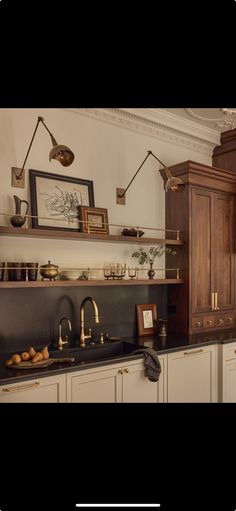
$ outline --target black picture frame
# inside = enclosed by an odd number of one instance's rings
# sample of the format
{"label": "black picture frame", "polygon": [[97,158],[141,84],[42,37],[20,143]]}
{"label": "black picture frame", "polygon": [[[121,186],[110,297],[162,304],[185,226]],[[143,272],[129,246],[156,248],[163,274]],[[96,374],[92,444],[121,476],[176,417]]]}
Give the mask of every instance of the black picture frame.
{"label": "black picture frame", "polygon": [[94,192],[93,181],[36,170],[30,168],[29,172],[30,194],[31,204],[32,228],[43,229],[61,230],[64,231],[73,230],[80,231],[79,218],[79,206],[81,205],[94,207]]}

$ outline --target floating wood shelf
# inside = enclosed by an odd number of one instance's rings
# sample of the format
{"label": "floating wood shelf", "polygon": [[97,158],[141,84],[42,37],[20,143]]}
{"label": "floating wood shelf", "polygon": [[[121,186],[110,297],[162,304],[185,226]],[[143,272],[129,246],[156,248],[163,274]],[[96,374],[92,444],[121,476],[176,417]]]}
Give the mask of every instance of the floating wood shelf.
{"label": "floating wood shelf", "polygon": [[84,233],[76,231],[70,231],[47,229],[20,228],[4,226],[0,226],[0,235],[8,236],[27,237],[40,238],[63,239],[68,240],[91,241],[118,243],[139,244],[148,245],[146,244],[156,245],[154,244],[177,245],[182,245],[185,243],[181,240],[144,237],[140,238],[138,237],[118,235],[113,235],[93,233]]}
{"label": "floating wood shelf", "polygon": [[146,285],[152,285],[175,284],[183,284],[183,279],[168,278],[170,279],[145,279],[139,280],[125,279],[99,280],[61,280],[51,281],[47,280],[29,281],[6,281],[0,282],[0,289],[7,288],[24,288],[59,287],[65,287],[102,286],[122,286],[129,285],[127,286]]}

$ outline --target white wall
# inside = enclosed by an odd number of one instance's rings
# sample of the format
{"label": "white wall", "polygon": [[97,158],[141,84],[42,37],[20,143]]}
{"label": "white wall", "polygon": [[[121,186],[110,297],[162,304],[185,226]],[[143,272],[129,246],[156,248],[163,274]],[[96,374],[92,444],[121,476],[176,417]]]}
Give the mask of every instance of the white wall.
{"label": "white wall", "polygon": [[[14,213],[13,194],[30,201],[28,169],[33,169],[92,180],[94,184],[95,206],[108,209],[109,222],[129,227],[132,226],[164,228],[164,217],[165,195],[162,178],[158,170],[158,163],[150,156],[128,191],[126,198],[126,206],[116,205],[116,187],[126,187],[149,150],[153,151],[166,165],[172,165],[185,160],[192,160],[211,165],[211,154],[194,148],[194,144],[182,144],[154,134],[150,131],[130,129],[128,125],[110,122],[106,119],[87,115],[82,110],[72,111],[65,109],[40,109],[0,109],[0,163],[1,173],[0,212]],[[0,237],[0,260],[5,261],[37,261],[44,265],[48,260],[63,267],[102,267],[104,263],[120,261],[133,265],[138,264],[131,256],[135,246],[118,244],[36,239],[24,239],[13,237]],[[58,142],[70,146],[75,154],[75,159],[71,166],[63,167],[54,160],[49,163],[48,155],[51,148],[51,140],[44,127],[40,124],[26,164],[26,184],[25,189],[11,187],[11,166],[21,167],[39,115],[43,116],[46,124]],[[9,219],[1,214],[0,225],[10,225]],[[122,228],[110,228],[110,234],[120,233]],[[151,232],[143,229],[149,237]]]}

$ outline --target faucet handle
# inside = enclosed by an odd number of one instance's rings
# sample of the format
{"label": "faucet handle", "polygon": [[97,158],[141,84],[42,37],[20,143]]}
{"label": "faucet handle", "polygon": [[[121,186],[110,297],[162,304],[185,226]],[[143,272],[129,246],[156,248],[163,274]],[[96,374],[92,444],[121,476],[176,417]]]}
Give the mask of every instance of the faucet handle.
{"label": "faucet handle", "polygon": [[91,339],[92,335],[92,330],[90,327],[88,330],[88,335],[84,335],[84,339]]}
{"label": "faucet handle", "polygon": [[102,331],[100,334],[100,339],[99,343],[102,344],[104,344],[104,335]]}
{"label": "faucet handle", "polygon": [[68,340],[68,336],[65,336],[65,341],[63,341],[61,335],[58,340],[58,350],[62,350],[63,349],[63,345],[68,343],[69,342]]}

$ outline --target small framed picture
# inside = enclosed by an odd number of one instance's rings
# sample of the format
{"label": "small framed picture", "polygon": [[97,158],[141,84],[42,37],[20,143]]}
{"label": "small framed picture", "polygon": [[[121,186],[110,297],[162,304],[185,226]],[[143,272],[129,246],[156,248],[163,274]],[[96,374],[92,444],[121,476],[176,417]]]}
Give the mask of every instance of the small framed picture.
{"label": "small framed picture", "polygon": [[83,206],[79,206],[80,232],[91,233],[100,233],[109,234],[108,215],[108,210],[104,208],[89,207]]}
{"label": "small framed picture", "polygon": [[157,333],[158,329],[157,316],[157,309],[156,304],[136,304],[137,319],[138,327],[138,332],[139,336],[151,335]]}

